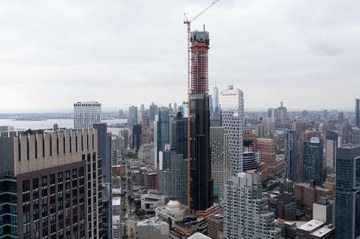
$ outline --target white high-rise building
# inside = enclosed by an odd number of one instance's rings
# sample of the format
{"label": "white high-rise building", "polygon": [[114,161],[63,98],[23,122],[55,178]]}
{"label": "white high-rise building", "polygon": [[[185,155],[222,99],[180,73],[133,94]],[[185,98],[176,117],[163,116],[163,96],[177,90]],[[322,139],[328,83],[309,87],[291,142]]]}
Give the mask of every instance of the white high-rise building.
{"label": "white high-rise building", "polygon": [[227,90],[222,91],[220,95],[220,105],[222,128],[224,126],[225,132],[228,136],[228,147],[230,167],[231,175],[236,176],[238,173],[243,171],[243,161],[242,163],[243,155],[243,139],[244,117],[244,107],[243,92],[239,89],[229,86]]}
{"label": "white high-rise building", "polygon": [[268,204],[266,199],[262,197],[262,187],[259,173],[254,171],[245,172],[239,173],[226,183],[225,186],[224,225],[224,236],[228,239],[250,239],[254,238],[259,239],[277,239],[281,238],[281,229],[275,226],[274,214],[268,210]]}
{"label": "white high-rise building", "polygon": [[100,123],[101,119],[101,103],[100,103],[92,101],[90,102],[80,102],[74,103],[74,128],[77,129],[91,129],[93,128],[93,124],[98,123]]}

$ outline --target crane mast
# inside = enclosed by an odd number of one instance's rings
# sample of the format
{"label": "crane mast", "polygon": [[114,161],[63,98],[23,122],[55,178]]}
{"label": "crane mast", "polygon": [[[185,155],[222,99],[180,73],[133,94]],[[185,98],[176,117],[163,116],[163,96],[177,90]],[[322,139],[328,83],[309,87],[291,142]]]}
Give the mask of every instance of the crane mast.
{"label": "crane mast", "polygon": [[190,184],[191,176],[190,172],[191,162],[190,164],[191,156],[191,149],[190,144],[191,146],[190,137],[191,116],[190,112],[191,108],[190,102],[191,86],[191,45],[190,41],[191,23],[195,20],[220,0],[215,0],[208,6],[200,12],[194,17],[190,20],[188,20],[186,15],[184,12],[184,22],[187,26],[187,70],[188,92],[188,116],[187,133],[188,137],[187,142],[188,142],[187,149],[188,158],[187,167],[187,199],[188,211],[190,214],[191,210],[190,206],[191,202],[191,191]]}

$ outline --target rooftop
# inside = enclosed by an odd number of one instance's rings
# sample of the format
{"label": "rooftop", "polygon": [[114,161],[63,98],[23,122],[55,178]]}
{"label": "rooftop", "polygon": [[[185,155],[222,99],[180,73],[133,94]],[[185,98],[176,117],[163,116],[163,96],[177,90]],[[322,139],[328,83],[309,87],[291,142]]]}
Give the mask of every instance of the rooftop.
{"label": "rooftop", "polygon": [[299,227],[297,228],[304,231],[306,231],[311,232],[323,225],[325,224],[325,222],[318,220],[314,219],[306,223]]}
{"label": "rooftop", "polygon": [[331,224],[327,225],[326,225],[317,230],[312,233],[311,234],[311,235],[319,237],[323,236],[332,231],[335,230],[335,227]]}
{"label": "rooftop", "polygon": [[137,226],[139,227],[140,226],[157,225],[168,225],[168,223],[162,221],[157,219],[158,218],[149,218],[151,219],[147,219],[142,221],[137,222]]}
{"label": "rooftop", "polygon": [[191,236],[187,238],[189,239],[211,239],[211,238],[201,233],[198,232],[194,234]]}

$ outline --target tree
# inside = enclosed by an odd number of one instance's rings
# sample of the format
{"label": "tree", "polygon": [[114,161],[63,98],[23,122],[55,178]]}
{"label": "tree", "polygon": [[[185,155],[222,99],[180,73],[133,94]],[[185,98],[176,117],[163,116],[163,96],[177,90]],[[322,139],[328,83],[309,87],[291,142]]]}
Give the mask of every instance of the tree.
{"label": "tree", "polygon": [[127,234],[127,227],[128,226],[124,225],[123,230],[123,235],[122,239],[128,239],[129,238]]}
{"label": "tree", "polygon": [[143,218],[145,216],[145,212],[144,211],[140,209],[136,209],[135,213],[139,218]]}
{"label": "tree", "polygon": [[130,231],[130,238],[134,238],[135,237],[135,233],[133,228],[131,228]]}

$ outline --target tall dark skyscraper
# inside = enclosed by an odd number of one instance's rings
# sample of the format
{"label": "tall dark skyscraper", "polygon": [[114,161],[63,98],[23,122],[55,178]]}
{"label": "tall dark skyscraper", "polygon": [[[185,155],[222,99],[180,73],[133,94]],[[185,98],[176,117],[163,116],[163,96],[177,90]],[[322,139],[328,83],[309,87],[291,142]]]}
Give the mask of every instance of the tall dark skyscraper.
{"label": "tall dark skyscraper", "polygon": [[296,130],[290,130],[286,133],[285,144],[285,177],[293,181],[298,181],[299,177],[299,160],[300,158],[299,153],[298,142],[299,136]]}
{"label": "tall dark skyscraper", "polygon": [[154,132],[154,141],[155,151],[154,149],[155,157],[155,165],[157,165],[159,157],[159,151],[164,151],[165,149],[165,145],[170,143],[169,142],[169,109],[165,107],[160,107],[156,116],[155,115]]}
{"label": "tall dark skyscraper", "polygon": [[304,179],[306,182],[311,180],[315,181],[317,186],[322,186],[323,182],[322,172],[323,168],[323,149],[322,142],[319,138],[315,137],[311,137],[310,141],[305,141],[304,144]]}
{"label": "tall dark skyscraper", "polygon": [[336,171],[336,214],[335,224],[336,228],[336,239],[352,239],[359,238],[360,234],[360,146],[348,144],[337,148]]}
{"label": "tall dark skyscraper", "polygon": [[355,99],[355,125],[360,128],[360,99]]}
{"label": "tall dark skyscraper", "polygon": [[195,211],[205,211],[213,205],[213,181],[211,177],[210,136],[210,114],[209,107],[208,84],[208,60],[209,38],[209,32],[205,31],[192,31],[190,40],[191,44],[191,74],[189,102],[190,122],[190,193],[190,208]]}
{"label": "tall dark skyscraper", "polygon": [[184,117],[183,116],[181,112],[178,112],[176,116],[171,118],[170,119],[170,139],[171,149],[175,149],[178,154],[182,154],[184,159],[188,159],[187,150],[188,143],[187,140],[187,135],[188,119]]}

